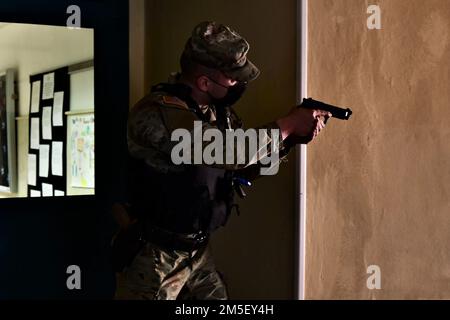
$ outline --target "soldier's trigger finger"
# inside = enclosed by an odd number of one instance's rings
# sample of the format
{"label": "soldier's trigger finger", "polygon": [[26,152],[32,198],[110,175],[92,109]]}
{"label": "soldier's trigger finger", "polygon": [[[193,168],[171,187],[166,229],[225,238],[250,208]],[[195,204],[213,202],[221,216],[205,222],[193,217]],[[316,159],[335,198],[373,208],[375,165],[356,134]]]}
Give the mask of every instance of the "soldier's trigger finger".
{"label": "soldier's trigger finger", "polygon": [[330,112],[322,110],[314,110],[314,116],[315,118],[320,117],[332,117],[332,114]]}

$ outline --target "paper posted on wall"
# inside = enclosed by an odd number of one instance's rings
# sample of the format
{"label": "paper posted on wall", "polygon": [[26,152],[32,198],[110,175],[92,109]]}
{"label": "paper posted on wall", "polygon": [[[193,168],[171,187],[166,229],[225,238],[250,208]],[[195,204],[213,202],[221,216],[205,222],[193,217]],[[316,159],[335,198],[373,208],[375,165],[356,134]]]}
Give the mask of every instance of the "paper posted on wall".
{"label": "paper posted on wall", "polygon": [[29,154],[28,157],[28,183],[29,185],[36,186],[36,163],[37,163],[35,154]]}
{"label": "paper posted on wall", "polygon": [[52,99],[54,95],[54,83],[55,73],[53,72],[54,73],[45,74],[43,78],[43,87],[42,98],[43,100],[48,99]]}
{"label": "paper posted on wall", "polygon": [[40,93],[41,85],[41,81],[36,81],[32,83],[31,105],[31,113],[38,113],[39,111]]}
{"label": "paper posted on wall", "polygon": [[53,126],[63,126],[63,108],[64,92],[56,92],[54,93],[53,112]]}
{"label": "paper posted on wall", "polygon": [[42,196],[45,197],[49,197],[53,196],[53,186],[52,184],[42,183]]}
{"label": "paper posted on wall", "polygon": [[52,144],[52,161],[51,159],[52,174],[56,176],[63,176],[63,142],[57,141],[53,141]]}
{"label": "paper posted on wall", "polygon": [[39,128],[40,123],[40,119],[38,118],[33,118],[31,119],[30,138],[30,148],[33,149],[37,150],[39,149],[40,141],[39,143],[40,137],[40,126]]}
{"label": "paper posted on wall", "polygon": [[54,196],[56,197],[65,196],[65,192],[60,190],[54,190]]}
{"label": "paper posted on wall", "polygon": [[70,119],[70,140],[71,172],[71,187],[88,188],[95,188],[95,165],[94,148],[95,150],[94,141],[94,114],[86,114],[88,115],[72,116]]}
{"label": "paper posted on wall", "polygon": [[46,140],[51,140],[52,138],[52,121],[51,123],[52,115],[52,107],[44,107],[42,113],[42,138]]}
{"label": "paper posted on wall", "polygon": [[41,191],[36,190],[32,190],[31,188],[30,193],[30,197],[41,197]]}
{"label": "paper posted on wall", "polygon": [[40,145],[39,154],[39,177],[48,177],[49,167],[49,156],[50,146],[48,145]]}

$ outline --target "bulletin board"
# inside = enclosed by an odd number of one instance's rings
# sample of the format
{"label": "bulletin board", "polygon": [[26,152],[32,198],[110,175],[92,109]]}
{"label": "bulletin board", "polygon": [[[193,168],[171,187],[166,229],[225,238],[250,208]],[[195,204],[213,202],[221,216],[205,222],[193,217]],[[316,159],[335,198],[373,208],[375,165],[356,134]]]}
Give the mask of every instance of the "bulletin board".
{"label": "bulletin board", "polygon": [[66,195],[95,195],[95,139],[94,133],[95,127],[94,120],[94,103],[94,72],[93,65],[89,67],[87,63],[84,67],[71,72],[69,68],[71,92],[70,103],[70,111],[66,112],[67,130],[67,182]]}
{"label": "bulletin board", "polygon": [[69,110],[70,100],[70,76],[68,72],[68,66],[51,71],[30,76],[30,88],[29,136],[28,159],[28,197],[53,196],[64,196],[66,193],[66,154],[67,146],[66,124],[65,113]]}
{"label": "bulletin board", "polygon": [[68,154],[71,179],[71,187],[76,188],[86,188],[93,189],[95,186],[95,145],[94,128],[95,122],[94,113],[87,113],[83,114],[70,115],[68,119],[70,129],[68,132],[70,143],[68,145],[69,150]]}

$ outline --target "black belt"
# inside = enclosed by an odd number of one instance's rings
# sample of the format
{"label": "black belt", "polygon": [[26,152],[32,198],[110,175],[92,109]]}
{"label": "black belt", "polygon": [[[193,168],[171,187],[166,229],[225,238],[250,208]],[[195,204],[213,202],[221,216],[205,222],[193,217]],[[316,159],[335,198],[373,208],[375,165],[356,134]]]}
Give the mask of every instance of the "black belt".
{"label": "black belt", "polygon": [[144,239],[164,248],[172,250],[177,250],[191,252],[189,251],[197,250],[208,242],[209,237],[208,233],[201,231],[196,233],[184,234],[177,233],[163,229],[158,227],[153,226],[145,228]]}

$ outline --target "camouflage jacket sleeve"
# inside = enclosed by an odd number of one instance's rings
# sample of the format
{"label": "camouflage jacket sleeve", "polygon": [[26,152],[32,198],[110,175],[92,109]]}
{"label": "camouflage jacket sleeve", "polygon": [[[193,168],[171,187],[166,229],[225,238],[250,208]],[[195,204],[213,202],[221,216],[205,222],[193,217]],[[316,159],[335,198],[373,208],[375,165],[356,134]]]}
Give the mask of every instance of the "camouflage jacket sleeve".
{"label": "camouflage jacket sleeve", "polygon": [[[249,181],[253,181],[262,176],[261,173],[261,168],[265,166],[262,166],[260,162],[256,164],[250,165],[244,168],[240,169],[236,172],[238,176],[245,179]],[[281,163],[286,162],[287,162],[287,157],[291,149],[291,146],[287,146],[280,150],[279,157],[278,161],[275,162],[271,164],[271,167],[278,167]]]}
{"label": "camouflage jacket sleeve", "polygon": [[[246,139],[245,148],[236,143],[227,146],[226,134],[222,135],[223,139],[219,144],[216,141],[216,147],[212,153],[214,159],[221,160],[212,162],[204,161],[202,156],[208,153],[219,131],[213,122],[200,122],[196,114],[182,101],[174,97],[153,94],[142,99],[130,112],[128,122],[128,144],[130,154],[134,157],[143,159],[150,165],[163,171],[172,170],[178,170],[179,165],[173,161],[173,154],[182,153],[189,158],[191,164],[202,164],[232,170],[237,170],[269,164],[273,166],[275,161],[279,160],[289,150],[283,144],[278,126],[273,122],[254,129],[258,137],[258,144],[256,150],[248,147],[249,139]],[[207,129],[212,129],[210,141],[205,141],[204,134]],[[268,157],[277,155],[272,162],[267,161]],[[188,151],[185,144],[189,144]],[[188,137],[187,141],[181,141]],[[184,144],[185,149],[180,147]],[[230,154],[234,156],[232,160]]]}

